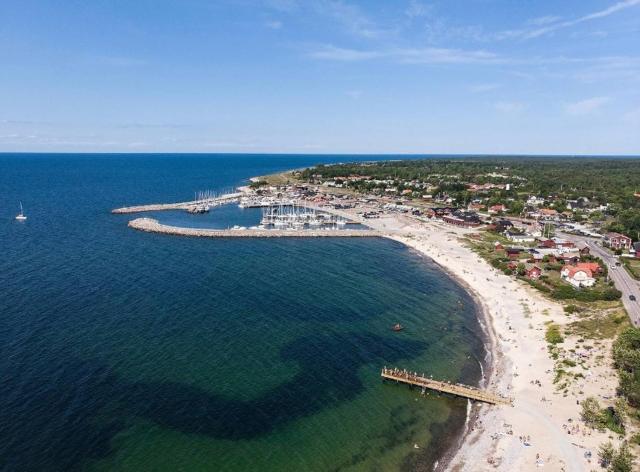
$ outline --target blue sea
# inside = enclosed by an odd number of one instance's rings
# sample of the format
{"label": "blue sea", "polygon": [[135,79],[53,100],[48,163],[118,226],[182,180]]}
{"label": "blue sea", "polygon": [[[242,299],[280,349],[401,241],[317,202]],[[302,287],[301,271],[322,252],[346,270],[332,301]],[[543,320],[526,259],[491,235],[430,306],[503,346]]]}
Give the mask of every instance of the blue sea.
{"label": "blue sea", "polygon": [[[110,210],[119,206],[191,200],[196,190],[222,190],[247,183],[249,177],[322,163],[381,159],[385,156],[1,154],[0,159],[0,465],[1,471],[359,471],[428,470],[460,433],[466,414],[466,400],[430,394],[380,381],[380,368],[393,365],[451,380],[478,383],[484,348],[473,299],[435,264],[398,243],[378,238],[330,239],[195,239],[137,232],[126,226],[135,215],[112,215]],[[260,213],[222,206],[205,216],[170,213],[153,215],[162,221],[217,227],[254,224]],[[21,200],[28,220],[15,221]],[[389,329],[397,322],[406,327],[399,333]]]}

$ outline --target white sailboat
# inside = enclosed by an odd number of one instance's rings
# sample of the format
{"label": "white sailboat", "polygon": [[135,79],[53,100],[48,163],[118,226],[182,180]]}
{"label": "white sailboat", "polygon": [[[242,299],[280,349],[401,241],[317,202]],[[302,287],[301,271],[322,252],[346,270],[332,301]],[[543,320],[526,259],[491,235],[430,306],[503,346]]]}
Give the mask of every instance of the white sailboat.
{"label": "white sailboat", "polygon": [[27,219],[27,218],[24,214],[22,203],[20,201],[20,212],[15,218],[16,220],[23,221]]}

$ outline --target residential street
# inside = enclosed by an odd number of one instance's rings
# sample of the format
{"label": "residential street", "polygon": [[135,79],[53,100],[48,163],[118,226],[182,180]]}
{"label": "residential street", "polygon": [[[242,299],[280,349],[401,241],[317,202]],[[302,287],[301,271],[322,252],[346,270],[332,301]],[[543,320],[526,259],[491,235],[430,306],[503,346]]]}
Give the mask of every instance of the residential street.
{"label": "residential street", "polygon": [[[564,233],[560,233],[561,237],[577,242],[582,241],[588,243],[591,249],[591,254],[599,257],[607,264],[609,271],[609,275],[614,282],[617,289],[623,292],[622,301],[634,326],[640,326],[640,286],[638,281],[634,280],[623,266],[615,266],[618,259],[601,246],[602,242],[594,238],[592,238]],[[629,295],[635,296],[636,300],[630,300]]]}

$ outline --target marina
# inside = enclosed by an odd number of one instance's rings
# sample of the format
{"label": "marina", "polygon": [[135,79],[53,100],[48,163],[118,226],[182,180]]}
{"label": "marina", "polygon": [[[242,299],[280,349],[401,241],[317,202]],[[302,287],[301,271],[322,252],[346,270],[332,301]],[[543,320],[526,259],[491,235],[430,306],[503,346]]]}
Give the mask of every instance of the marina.
{"label": "marina", "polygon": [[290,205],[286,205],[272,206],[264,209],[262,214],[261,225],[265,227],[272,227],[278,229],[330,228],[335,229],[342,228],[350,221],[340,216],[318,211],[317,210],[294,204]]}
{"label": "marina", "polygon": [[241,208],[263,208],[267,207],[288,206],[295,204],[292,199],[280,198],[269,196],[262,197],[256,196],[246,196],[240,198],[238,206]]}

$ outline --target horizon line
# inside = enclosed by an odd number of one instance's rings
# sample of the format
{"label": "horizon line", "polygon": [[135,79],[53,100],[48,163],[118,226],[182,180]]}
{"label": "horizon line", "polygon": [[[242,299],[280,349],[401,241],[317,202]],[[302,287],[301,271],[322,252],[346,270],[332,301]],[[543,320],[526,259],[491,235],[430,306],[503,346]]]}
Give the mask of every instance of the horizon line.
{"label": "horizon line", "polygon": [[496,153],[372,153],[363,153],[359,152],[345,153],[341,152],[329,153],[280,152],[218,152],[190,151],[186,152],[174,151],[167,152],[157,151],[128,152],[118,151],[109,152],[105,151],[0,151],[0,156],[13,155],[180,155],[203,156],[222,156],[226,155],[237,156],[249,155],[254,156],[316,156],[320,157],[325,156],[384,156],[439,157],[540,157],[544,158],[551,157],[582,158],[640,158],[640,153],[636,154],[552,154]]}

